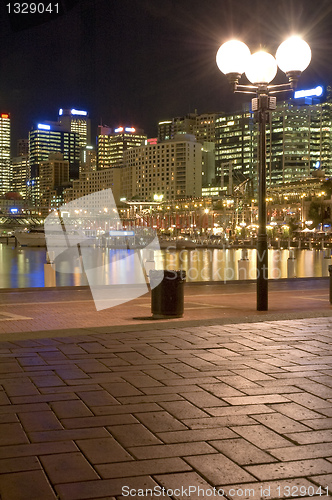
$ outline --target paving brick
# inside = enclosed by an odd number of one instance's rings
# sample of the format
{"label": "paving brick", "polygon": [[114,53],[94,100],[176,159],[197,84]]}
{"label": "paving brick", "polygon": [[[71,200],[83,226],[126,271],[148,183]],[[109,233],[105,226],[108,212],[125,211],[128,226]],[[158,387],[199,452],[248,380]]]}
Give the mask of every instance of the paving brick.
{"label": "paving brick", "polygon": [[29,441],[20,423],[2,423],[0,426],[0,446],[13,445],[15,444],[28,443]]}
{"label": "paving brick", "polygon": [[78,481],[87,481],[96,479],[100,479],[98,475],[80,452],[73,452],[75,453],[70,453],[51,455],[45,455],[40,458],[42,464],[53,485],[61,483],[68,483]]}
{"label": "paving brick", "polygon": [[99,406],[119,404],[119,402],[105,390],[101,390],[97,391],[81,391],[77,392],[77,396],[89,407],[94,406]]}
{"label": "paving brick", "polygon": [[194,456],[186,457],[186,461],[200,474],[214,485],[224,485],[239,481],[240,482],[246,482],[256,480],[253,476],[224,455],[217,453],[217,454]]}
{"label": "paving brick", "polygon": [[38,391],[36,386],[28,380],[26,380],[7,379],[2,381],[2,384],[6,392],[9,397],[15,396],[40,394]]}
{"label": "paving brick", "polygon": [[309,444],[314,443],[327,442],[332,443],[332,430],[323,430],[311,431],[296,433],[290,433],[286,436],[293,441],[299,444]]}
{"label": "paving brick", "polygon": [[170,490],[180,494],[174,495],[174,498],[181,500],[188,498],[195,500],[210,496],[220,498],[226,498],[216,493],[215,493],[212,486],[196,472],[180,472],[176,474],[158,475],[155,478],[165,490]]}
{"label": "paving brick", "polygon": [[113,425],[110,427],[106,427],[109,431],[121,445],[125,447],[134,446],[141,446],[157,444],[162,444],[162,441],[161,441],[145,427],[141,424],[130,424],[128,425]]}
{"label": "paving brick", "polygon": [[96,464],[117,462],[128,461],[133,460],[133,457],[123,449],[121,445],[113,438],[110,436],[107,438],[93,438],[91,435],[91,438],[83,439],[76,439],[76,443],[77,445],[85,456],[91,463]]}
{"label": "paving brick", "polygon": [[116,397],[121,396],[127,396],[142,395],[143,393],[137,389],[137,388],[126,382],[120,383],[122,382],[117,383],[108,384],[106,383],[101,384],[103,388],[113,396],[116,398]]}
{"label": "paving brick", "polygon": [[288,399],[281,395],[277,394],[266,394],[268,395],[248,396],[244,396],[226,397],[222,398],[227,402],[232,405],[239,405],[262,404],[277,403],[281,403],[289,401]]}
{"label": "paving brick", "polygon": [[5,446],[0,446],[0,459],[4,459],[14,457],[37,456],[45,454],[49,454],[64,453],[68,452],[77,451],[76,445],[71,441],[64,441],[62,442],[52,442],[46,443],[28,444]]}
{"label": "paving brick", "polygon": [[289,461],[298,459],[319,458],[327,458],[331,456],[331,443],[318,443],[314,444],[305,445],[297,446],[292,446],[284,448],[269,449],[269,453],[270,453],[277,458],[282,461]]}
{"label": "paving brick", "polygon": [[315,430],[322,429],[332,429],[332,418],[314,418],[316,419],[305,420],[303,423],[308,426]]}
{"label": "paving brick", "polygon": [[58,418],[72,418],[93,416],[93,414],[89,408],[82,401],[78,400],[72,401],[66,401],[52,402],[51,407]]}
{"label": "paving brick", "polygon": [[61,380],[58,376],[54,374],[55,375],[37,376],[31,376],[31,378],[36,386],[39,388],[40,387],[51,387],[65,385],[63,380]]}
{"label": "paving brick", "polygon": [[205,418],[208,414],[194,405],[187,401],[177,401],[175,402],[159,402],[160,406],[175,417],[179,419],[188,418]]}
{"label": "paving brick", "polygon": [[225,415],[227,416],[215,417],[200,418],[192,419],[184,419],[183,422],[185,425],[191,429],[202,429],[213,428],[221,426],[223,427],[234,426],[254,425],[255,421],[246,415]]}
{"label": "paving brick", "polygon": [[278,463],[259,465],[253,465],[245,467],[247,471],[262,480],[297,477],[305,477],[323,473],[328,474],[332,472],[332,464],[321,458],[315,459],[291,461],[284,463]]}
{"label": "paving brick", "polygon": [[[235,500],[243,499],[246,500],[253,500],[270,499],[289,498],[293,493],[296,498],[300,498],[300,492],[311,491],[307,489],[313,486],[313,484],[304,478],[298,479],[279,479],[276,481],[262,481],[250,483],[240,483],[222,486],[222,488],[227,496],[228,499]],[[301,496],[302,500],[306,497]]]}
{"label": "paving brick", "polygon": [[300,393],[290,394],[286,397],[291,400],[310,409],[315,410],[317,410],[321,408],[328,408],[332,407],[332,403],[308,393]]}
{"label": "paving brick", "polygon": [[236,463],[241,466],[246,465],[258,463],[268,463],[275,462],[276,458],[258,448],[251,443],[241,438],[232,439],[218,440],[212,442],[213,446],[218,450]]}
{"label": "paving brick", "polygon": [[[123,404],[107,406],[90,406],[95,415],[110,415],[130,413],[134,414],[142,412],[161,412],[162,408],[158,405],[154,403],[143,403],[139,404]],[[119,402],[122,403],[122,398],[119,398]]]}
{"label": "paving brick", "polygon": [[[280,403],[269,405],[272,409],[289,417],[297,421],[306,419],[321,418],[321,414],[314,411],[306,408],[301,405],[294,402],[290,402],[288,403]],[[308,425],[307,421],[302,423]]]}
{"label": "paving brick", "polygon": [[62,424],[66,429],[79,429],[110,426],[121,424],[126,426],[126,428],[128,424],[133,424],[138,423],[136,419],[133,415],[125,413],[126,414],[112,415],[93,416],[76,418],[60,419]]}
{"label": "paving brick", "polygon": [[319,475],[313,476],[310,478],[314,483],[322,486],[324,493],[325,494],[327,490],[325,489],[328,488],[329,495],[331,495],[332,487],[332,474],[321,474],[323,475]]}
{"label": "paving brick", "polygon": [[184,430],[188,428],[178,420],[168,413],[162,411],[158,412],[154,411],[155,412],[143,413],[136,413],[135,417],[145,425],[149,429],[153,432],[173,431],[178,430]]}
{"label": "paving brick", "polygon": [[84,439],[95,438],[108,438],[109,434],[106,429],[102,428],[83,428],[85,429],[55,430],[34,432],[30,432],[29,435],[31,442],[46,442],[70,440]]}
{"label": "paving brick", "polygon": [[208,408],[207,410],[211,415],[216,416],[244,415],[252,415],[259,414],[274,413],[274,410],[268,406],[261,404],[254,405],[247,405],[233,406],[229,406],[214,408]]}
{"label": "paving brick", "polygon": [[128,448],[131,454],[137,459],[156,459],[166,457],[182,457],[186,455],[198,455],[212,453],[210,454],[216,453],[216,450],[205,442],[192,442],[188,443],[181,443],[171,444],[155,445],[135,447]]}
{"label": "paving brick", "polygon": [[214,407],[227,406],[227,403],[220,398],[210,394],[206,391],[202,390],[201,392],[189,392],[187,391],[179,393],[188,401],[192,403],[202,409],[206,409],[210,407]]}
{"label": "paving brick", "polygon": [[14,474],[3,474],[1,477],[1,493],[3,499],[10,500],[26,499],[28,498],[36,500],[56,500],[56,496],[43,471],[30,470],[25,472],[17,472]]}
{"label": "paving brick", "polygon": [[2,361],[0,365],[0,374],[7,373],[5,374],[18,372],[22,373],[23,371],[21,367],[17,361],[13,360],[9,362],[3,361]]}
{"label": "paving brick", "polygon": [[[97,465],[95,467],[97,471],[102,477],[107,479],[112,478],[124,478],[137,476],[152,475],[165,473],[169,474],[192,470],[191,466],[186,463],[185,461],[180,458],[174,457],[176,458],[168,458],[145,460],[139,461]],[[123,479],[123,484],[125,484],[127,480]]]}
{"label": "paving brick", "polygon": [[228,439],[234,437],[238,437],[235,433],[229,429],[225,427],[219,427],[221,428],[204,429],[192,430],[188,430],[164,432],[159,433],[156,435],[166,443],[180,443],[198,441],[211,441],[213,445],[214,440]]}
{"label": "paving brick", "polygon": [[26,432],[37,431],[52,430],[63,429],[63,427],[54,413],[50,409],[49,411],[39,412],[33,412],[19,413],[18,416]]}
{"label": "paving brick", "polygon": [[[8,473],[19,472],[34,470],[40,470],[41,466],[36,456],[30,456],[28,457],[8,458],[0,460],[0,474],[4,474]],[[0,486],[1,484],[1,476],[0,478]]]}
{"label": "paving brick", "polygon": [[[138,477],[126,479],[125,484],[122,478],[99,480],[56,485],[55,488],[61,500],[85,500],[106,497],[114,496],[119,497],[124,492],[126,497],[133,498],[137,496],[134,492],[141,490],[144,492],[147,489],[152,489],[159,486],[150,476],[140,476]],[[141,494],[140,497],[147,495]],[[128,493],[131,492],[131,497]]]}
{"label": "paving brick", "polygon": [[253,418],[264,425],[281,434],[293,432],[302,432],[311,430],[307,425],[304,425],[282,414],[274,413],[275,414],[259,415],[254,415]]}
{"label": "paving brick", "polygon": [[232,427],[232,430],[241,436],[245,439],[261,449],[266,450],[270,448],[281,447],[285,447],[289,446],[289,441],[281,436],[275,432],[267,428],[263,425],[250,425],[248,426],[242,426]]}

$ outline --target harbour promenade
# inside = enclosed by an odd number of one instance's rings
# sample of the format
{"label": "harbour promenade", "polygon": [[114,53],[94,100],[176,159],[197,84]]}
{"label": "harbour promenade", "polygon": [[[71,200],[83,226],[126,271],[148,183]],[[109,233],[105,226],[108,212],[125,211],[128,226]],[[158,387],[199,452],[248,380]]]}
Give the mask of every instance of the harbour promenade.
{"label": "harbour promenade", "polygon": [[256,312],[255,282],[185,285],[185,310],[183,319],[151,320],[149,295],[97,313],[88,289],[4,290],[0,292],[0,500],[96,499],[151,498],[197,499],[207,497],[233,499],[296,498],[329,497],[332,493],[332,307],[329,301],[329,280],[323,279],[283,280],[270,283],[269,312]]}

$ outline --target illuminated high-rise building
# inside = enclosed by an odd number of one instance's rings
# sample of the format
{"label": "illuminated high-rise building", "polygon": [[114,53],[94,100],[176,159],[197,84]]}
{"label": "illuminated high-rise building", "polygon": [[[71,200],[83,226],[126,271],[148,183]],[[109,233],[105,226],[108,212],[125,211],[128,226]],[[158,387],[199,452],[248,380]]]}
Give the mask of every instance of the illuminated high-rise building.
{"label": "illuminated high-rise building", "polygon": [[56,122],[45,122],[36,124],[29,133],[29,148],[30,166],[33,177],[38,174],[38,168],[41,161],[47,161],[50,154],[58,152],[63,153],[63,158],[69,162],[69,173],[70,179],[78,178],[80,157],[80,153],[79,138],[77,133],[67,131],[63,126]]}
{"label": "illuminated high-rise building", "polygon": [[53,205],[52,201],[57,199],[57,194],[60,194],[62,190],[59,188],[64,188],[67,183],[68,186],[69,176],[69,165],[68,160],[64,160],[62,153],[54,153],[49,155],[49,159],[40,163],[39,187],[40,191],[40,204],[43,206],[49,207]]}
{"label": "illuminated high-rise building", "polygon": [[19,139],[17,142],[17,156],[24,156],[29,154],[29,139],[27,138],[23,138],[25,139]]}
{"label": "illuminated high-rise building", "polygon": [[128,149],[143,145],[147,139],[147,137],[142,130],[131,127],[120,127],[113,129],[103,126],[98,126],[98,133],[97,158],[98,169],[106,168],[123,167],[123,160],[124,152]]}
{"label": "illuminated high-rise building", "polygon": [[3,195],[11,190],[12,172],[11,164],[10,157],[11,159],[10,148],[11,134],[10,117],[9,113],[0,113],[0,196]]}
{"label": "illuminated high-rise building", "polygon": [[150,144],[127,150],[124,157],[125,164],[122,177],[122,196],[130,199],[134,197],[144,201],[154,200],[155,195],[160,196],[166,201],[191,197],[200,197],[202,192],[202,146],[193,135],[183,134],[177,134],[174,139],[155,144]]}
{"label": "illuminated high-rise building", "polygon": [[29,156],[27,153],[26,155],[22,155],[12,158],[11,162],[12,164],[12,190],[20,193],[23,199],[29,199],[30,173],[29,160]]}
{"label": "illuminated high-rise building", "polygon": [[188,134],[195,135],[198,142],[215,142],[215,128],[216,120],[219,114],[215,113],[209,113],[199,114],[195,113],[190,113],[184,116],[172,118],[171,120],[160,121],[158,124],[158,141],[160,142],[174,138],[178,134]]}
{"label": "illuminated high-rise building", "polygon": [[62,107],[59,111],[59,116],[58,121],[67,131],[77,133],[79,145],[82,149],[91,144],[91,126],[89,116],[87,111],[74,109],[62,109]]}

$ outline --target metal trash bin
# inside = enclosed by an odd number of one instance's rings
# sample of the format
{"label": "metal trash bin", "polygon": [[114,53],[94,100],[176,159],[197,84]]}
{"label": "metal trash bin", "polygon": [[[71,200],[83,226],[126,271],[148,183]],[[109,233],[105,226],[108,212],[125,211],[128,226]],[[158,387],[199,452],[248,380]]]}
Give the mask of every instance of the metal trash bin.
{"label": "metal trash bin", "polygon": [[183,270],[151,270],[149,274],[151,290],[151,311],[154,319],[173,318],[178,318],[183,316],[184,308],[184,285],[186,276],[186,272]]}
{"label": "metal trash bin", "polygon": [[328,268],[330,276],[330,281],[329,283],[330,287],[329,285],[330,304],[332,304],[332,265],[329,265]]}

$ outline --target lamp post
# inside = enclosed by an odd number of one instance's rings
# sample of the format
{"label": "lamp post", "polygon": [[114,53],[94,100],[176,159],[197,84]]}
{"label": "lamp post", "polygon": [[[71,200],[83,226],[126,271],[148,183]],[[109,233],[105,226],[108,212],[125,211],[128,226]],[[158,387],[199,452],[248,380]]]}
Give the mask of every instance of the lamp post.
{"label": "lamp post", "polygon": [[[276,53],[276,57],[262,50],[252,54],[246,44],[237,40],[232,40],[225,43],[218,50],[216,59],[218,67],[227,77],[231,85],[233,92],[253,94],[256,96],[252,100],[252,109],[256,121],[259,125],[258,166],[258,225],[259,223],[257,242],[257,311],[268,311],[268,250],[266,225],[266,125],[269,119],[269,112],[276,108],[276,98],[274,94],[285,92],[294,91],[299,77],[309,64],[311,59],[311,51],[309,45],[299,37],[294,36],[281,43]],[[288,83],[275,85],[269,85],[276,75],[278,66],[288,76]],[[238,83],[243,72],[252,85]]]}

